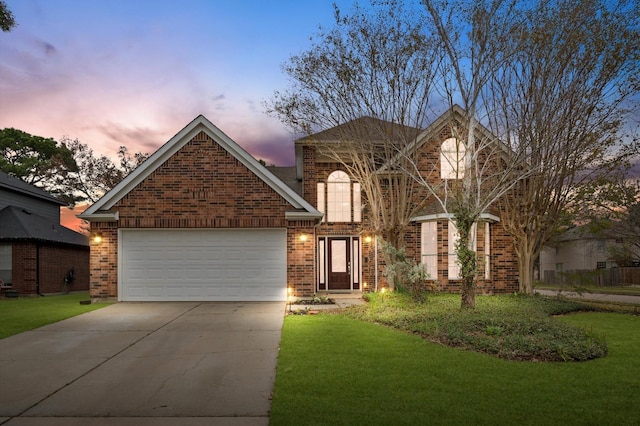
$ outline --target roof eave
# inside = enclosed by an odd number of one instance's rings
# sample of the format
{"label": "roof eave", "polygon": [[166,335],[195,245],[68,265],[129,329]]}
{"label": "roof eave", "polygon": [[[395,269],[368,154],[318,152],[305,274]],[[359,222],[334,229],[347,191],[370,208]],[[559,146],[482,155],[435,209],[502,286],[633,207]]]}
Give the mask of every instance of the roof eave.
{"label": "roof eave", "polygon": [[86,211],[76,217],[86,220],[90,222],[117,222],[119,219],[119,211],[113,212],[100,212],[88,214]]}

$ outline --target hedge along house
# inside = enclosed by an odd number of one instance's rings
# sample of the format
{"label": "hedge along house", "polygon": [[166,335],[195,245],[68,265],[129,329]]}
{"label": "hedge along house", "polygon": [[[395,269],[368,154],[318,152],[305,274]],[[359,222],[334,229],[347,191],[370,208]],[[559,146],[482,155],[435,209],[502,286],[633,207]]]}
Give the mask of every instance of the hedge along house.
{"label": "hedge along house", "polygon": [[[296,296],[307,296],[317,292],[359,292],[383,287],[384,282],[377,238],[369,230],[369,219],[360,185],[341,166],[321,153],[322,144],[330,142],[329,131],[296,141],[296,167],[264,167],[203,116],[199,116],[171,139],[126,178],[79,217],[91,221],[91,295],[126,301],[285,301],[289,290]],[[405,236],[406,252],[424,263],[434,282],[443,290],[456,290],[458,277],[453,248],[456,236],[448,216],[428,208],[413,219]],[[477,250],[486,261],[479,283],[482,292],[510,292],[517,289],[517,268],[510,245],[495,216],[489,214],[477,226]],[[438,120],[415,139],[420,148],[438,163],[443,142],[451,138],[447,120]]]}

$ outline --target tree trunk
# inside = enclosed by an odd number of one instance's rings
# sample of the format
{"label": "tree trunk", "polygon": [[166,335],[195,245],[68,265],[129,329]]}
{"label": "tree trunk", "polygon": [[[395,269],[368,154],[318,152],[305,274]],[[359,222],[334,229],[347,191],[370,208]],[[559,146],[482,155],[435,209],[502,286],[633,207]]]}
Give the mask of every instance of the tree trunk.
{"label": "tree trunk", "polygon": [[[402,248],[403,244],[404,234],[404,230],[396,227],[391,229],[384,233],[383,237],[383,241],[385,241],[396,249]],[[382,250],[383,260],[384,258],[385,265],[391,265],[397,262],[398,258],[397,260],[388,250]],[[396,280],[403,279],[400,277],[394,277],[394,279],[388,279],[387,284],[390,291],[394,291],[396,287]]]}
{"label": "tree trunk", "polygon": [[456,253],[460,267],[462,285],[461,288],[461,307],[464,309],[471,309],[475,308],[475,296],[477,265],[477,259],[476,252],[470,248],[470,243],[471,237],[470,235],[474,219],[463,211],[456,213],[455,217],[456,227],[459,235],[459,239],[456,246]]}
{"label": "tree trunk", "polygon": [[520,249],[519,258],[519,292],[525,294],[529,295],[533,294],[533,275],[534,263],[535,257],[531,251],[524,249]]}

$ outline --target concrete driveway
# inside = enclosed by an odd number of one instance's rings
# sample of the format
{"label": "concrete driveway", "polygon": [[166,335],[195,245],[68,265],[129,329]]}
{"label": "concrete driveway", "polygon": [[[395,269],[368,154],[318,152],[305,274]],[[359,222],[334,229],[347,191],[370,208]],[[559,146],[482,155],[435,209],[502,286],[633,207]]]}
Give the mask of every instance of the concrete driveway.
{"label": "concrete driveway", "polygon": [[120,303],[31,331],[0,340],[0,424],[8,426],[31,425],[240,425],[268,424],[271,397],[285,307],[284,303],[185,303]]}

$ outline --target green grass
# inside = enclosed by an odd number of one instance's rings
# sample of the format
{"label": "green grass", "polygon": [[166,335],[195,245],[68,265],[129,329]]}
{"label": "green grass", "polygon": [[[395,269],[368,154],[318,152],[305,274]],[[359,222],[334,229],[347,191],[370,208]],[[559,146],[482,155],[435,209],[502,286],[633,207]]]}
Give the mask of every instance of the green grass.
{"label": "green grass", "polygon": [[82,305],[78,302],[89,299],[88,292],[80,292],[63,295],[51,295],[43,297],[26,297],[14,299],[0,299],[0,339],[16,334],[27,331],[55,322],[87,312],[102,308],[108,304],[98,304]]}
{"label": "green grass", "polygon": [[581,313],[562,317],[560,321],[606,336],[610,351],[606,357],[584,362],[527,362],[503,360],[486,354],[440,345],[413,334],[339,315],[287,316],[284,324],[270,421],[270,425],[368,425],[463,424],[486,425],[637,425],[640,413],[637,397],[640,393],[640,317],[611,313]]}

